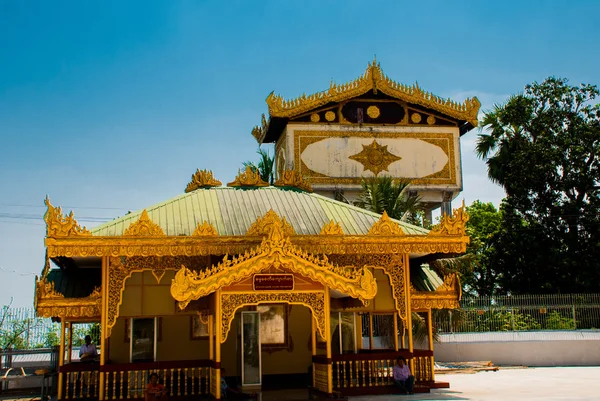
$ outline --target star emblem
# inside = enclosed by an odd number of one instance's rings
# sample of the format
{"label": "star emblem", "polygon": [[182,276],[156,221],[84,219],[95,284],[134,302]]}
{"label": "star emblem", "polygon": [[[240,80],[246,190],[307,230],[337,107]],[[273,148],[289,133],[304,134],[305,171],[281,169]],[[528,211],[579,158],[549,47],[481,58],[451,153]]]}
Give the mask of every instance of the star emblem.
{"label": "star emblem", "polygon": [[375,139],[370,145],[362,145],[364,150],[354,155],[348,157],[362,164],[365,170],[370,170],[377,176],[382,171],[387,171],[390,164],[401,159],[402,158],[390,153],[387,149],[388,145],[384,146],[377,143]]}

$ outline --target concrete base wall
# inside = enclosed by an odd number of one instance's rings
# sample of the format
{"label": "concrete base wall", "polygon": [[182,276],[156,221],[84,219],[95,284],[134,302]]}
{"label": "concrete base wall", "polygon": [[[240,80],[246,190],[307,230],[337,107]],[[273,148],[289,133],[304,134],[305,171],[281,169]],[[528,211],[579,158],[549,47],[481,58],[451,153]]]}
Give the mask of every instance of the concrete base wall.
{"label": "concrete base wall", "polygon": [[506,332],[445,334],[441,335],[440,342],[434,345],[435,360],[441,362],[476,361],[491,361],[496,365],[553,366],[600,366],[600,331],[540,331],[536,332]]}

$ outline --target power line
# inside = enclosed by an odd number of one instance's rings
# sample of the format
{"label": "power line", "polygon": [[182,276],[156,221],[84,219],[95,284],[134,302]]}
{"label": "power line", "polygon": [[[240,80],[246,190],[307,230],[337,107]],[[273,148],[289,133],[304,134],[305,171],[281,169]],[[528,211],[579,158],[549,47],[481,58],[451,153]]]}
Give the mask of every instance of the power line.
{"label": "power line", "polygon": [[16,274],[20,276],[38,275],[38,273],[32,273],[30,272],[26,273],[22,273],[15,270],[7,270],[0,266],[0,271],[6,273],[12,273]]}
{"label": "power line", "polygon": [[[66,206],[60,206],[64,209],[79,209],[100,210],[129,210],[128,208],[110,207],[83,206],[70,206],[64,205]],[[0,207],[19,207],[42,208],[46,208],[46,206],[44,205],[17,204],[0,204]]]}

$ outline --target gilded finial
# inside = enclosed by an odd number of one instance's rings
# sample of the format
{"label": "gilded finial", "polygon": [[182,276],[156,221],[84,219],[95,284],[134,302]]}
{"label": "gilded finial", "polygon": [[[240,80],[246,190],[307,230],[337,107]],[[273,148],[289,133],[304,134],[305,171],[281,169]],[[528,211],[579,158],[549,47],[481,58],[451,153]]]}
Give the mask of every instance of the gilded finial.
{"label": "gilded finial", "polygon": [[443,215],[440,223],[431,230],[428,235],[455,235],[466,236],[466,224],[470,218],[466,212],[466,208],[464,200],[463,201],[461,207],[457,209],[454,209],[452,217],[451,217],[446,214]]}
{"label": "gilded finial", "polygon": [[300,189],[307,192],[313,192],[312,186],[295,170],[284,170],[281,174],[279,179],[274,183],[274,186],[279,187],[291,187]]}
{"label": "gilded finial", "polygon": [[126,236],[149,237],[160,237],[165,236],[165,234],[161,227],[150,219],[145,208],[139,218],[136,222],[130,224],[130,226],[124,231],[123,235]]}
{"label": "gilded finial", "polygon": [[405,235],[401,227],[390,219],[386,211],[384,211],[381,217],[378,221],[374,223],[370,230],[369,229],[368,235],[377,236],[384,236],[401,235]]}
{"label": "gilded finial", "polygon": [[263,181],[258,171],[253,169],[249,166],[246,166],[245,172],[238,171],[238,175],[236,177],[234,181],[227,184],[230,187],[262,187],[269,186],[268,182]]}
{"label": "gilded finial", "polygon": [[44,219],[46,223],[46,233],[47,237],[58,237],[81,236],[91,236],[91,233],[85,227],[81,227],[75,219],[72,210],[67,216],[63,216],[61,207],[53,207],[47,194],[44,203],[47,207],[47,211],[44,215]]}
{"label": "gilded finial", "polygon": [[208,170],[198,170],[192,175],[191,180],[188,184],[185,190],[186,193],[193,191],[200,188],[213,187],[220,186],[222,185],[221,181],[215,179],[212,171]]}

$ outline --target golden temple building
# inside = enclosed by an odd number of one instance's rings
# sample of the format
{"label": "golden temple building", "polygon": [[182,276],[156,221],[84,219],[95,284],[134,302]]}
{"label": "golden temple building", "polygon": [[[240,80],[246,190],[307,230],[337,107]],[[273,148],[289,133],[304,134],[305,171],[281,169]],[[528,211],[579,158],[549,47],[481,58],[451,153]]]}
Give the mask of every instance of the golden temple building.
{"label": "golden temple building", "polygon": [[[465,207],[446,214],[431,231],[333,199],[342,192],[349,200],[356,196],[362,178],[386,174],[413,179],[411,189],[419,193],[430,209],[446,208],[462,188],[459,137],[477,124],[478,101],[474,97],[461,104],[435,97],[416,86],[405,86],[391,81],[374,61],[360,78],[345,85],[333,85],[325,92],[288,101],[271,94],[267,99],[270,114],[251,132],[260,143],[275,143],[277,176],[272,187],[249,168],[224,187],[209,170],[197,170],[181,195],[87,230],[46,199],[46,263],[40,279],[36,278],[35,306],[39,316],[56,318],[61,322],[58,399],[95,398],[99,400],[141,398],[151,372],[156,372],[172,398],[208,395],[221,400],[221,376],[245,389],[310,386],[323,395],[375,394],[392,391],[392,367],[398,355],[407,358],[420,392],[448,384],[435,382],[432,325],[432,309],[458,308],[462,290],[456,274],[440,277],[422,260],[464,253],[467,245]],[[99,359],[82,363],[71,356],[73,324],[100,323]],[[416,315],[426,322],[428,335],[424,345],[413,342],[413,319]]]}

